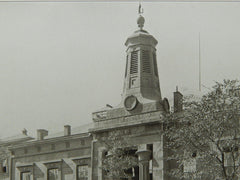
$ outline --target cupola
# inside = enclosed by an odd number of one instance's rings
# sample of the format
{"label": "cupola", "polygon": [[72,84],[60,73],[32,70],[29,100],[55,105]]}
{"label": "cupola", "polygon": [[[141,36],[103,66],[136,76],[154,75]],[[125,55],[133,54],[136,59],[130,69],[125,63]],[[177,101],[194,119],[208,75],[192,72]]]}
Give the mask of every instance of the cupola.
{"label": "cupola", "polygon": [[150,101],[161,101],[161,94],[160,90],[158,70],[157,65],[157,61],[156,50],[157,40],[145,30],[143,29],[145,21],[144,16],[143,18],[142,13],[140,10],[139,16],[137,20],[137,24],[139,29],[134,32],[131,36],[127,38],[125,44],[127,48],[126,53],[126,66],[124,84],[123,92],[123,96],[122,96],[124,104],[127,109],[131,109],[130,105],[134,98],[136,103],[138,101],[141,103],[146,103]]}

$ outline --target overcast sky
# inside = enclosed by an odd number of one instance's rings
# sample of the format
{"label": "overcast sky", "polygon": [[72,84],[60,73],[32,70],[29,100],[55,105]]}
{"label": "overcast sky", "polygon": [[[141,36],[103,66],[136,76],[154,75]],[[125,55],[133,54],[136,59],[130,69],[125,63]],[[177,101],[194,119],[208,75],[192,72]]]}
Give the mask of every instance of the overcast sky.
{"label": "overcast sky", "polygon": [[[35,136],[36,129],[41,128],[47,129],[51,132],[63,130],[64,124],[69,124],[75,127],[91,122],[91,113],[107,104],[116,105],[121,101],[125,63],[125,41],[137,28],[136,20],[138,16],[138,3],[119,3],[47,2],[42,3],[32,2],[0,2],[0,120],[1,124],[0,131],[0,137],[13,135],[19,132],[24,128],[28,130],[30,135]],[[225,79],[236,79],[240,77],[240,3],[172,3],[143,3],[145,22],[144,28],[158,40],[157,51],[158,65],[162,96],[170,98],[177,84],[181,91],[191,90],[198,91],[198,35],[201,32],[202,82],[206,87],[211,87],[215,81],[221,81]]]}

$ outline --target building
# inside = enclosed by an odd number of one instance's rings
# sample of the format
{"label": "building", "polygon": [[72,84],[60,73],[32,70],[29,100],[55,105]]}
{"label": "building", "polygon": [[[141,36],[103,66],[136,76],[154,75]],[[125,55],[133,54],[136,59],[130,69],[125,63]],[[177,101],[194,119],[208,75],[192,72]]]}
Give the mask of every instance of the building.
{"label": "building", "polygon": [[[124,84],[122,100],[118,106],[114,107],[107,107],[101,110],[92,113],[93,123],[83,127],[71,130],[71,126],[65,125],[63,134],[48,135],[48,130],[40,129],[37,132],[37,139],[28,139],[24,141],[11,144],[8,148],[11,153],[9,157],[8,173],[5,179],[18,180],[75,180],[101,180],[105,179],[101,166],[108,150],[102,139],[108,138],[113,132],[124,137],[128,143],[128,147],[133,147],[133,151],[138,157],[138,175],[135,174],[132,179],[147,180],[161,180],[166,179],[165,169],[168,167],[163,157],[168,154],[164,150],[164,138],[162,132],[162,124],[164,115],[169,112],[169,104],[167,98],[162,98],[161,94],[157,64],[156,50],[157,40],[145,30],[143,29],[145,18],[140,14],[137,20],[138,28],[126,41],[126,64]],[[182,107],[182,94],[178,91],[174,93],[174,107],[176,112],[181,111]]]}
{"label": "building", "polygon": [[17,135],[6,138],[5,139],[0,141],[0,177],[1,180],[8,179],[9,179],[10,175],[11,160],[12,154],[8,149],[9,145],[10,146],[16,145],[28,141],[35,139],[27,135],[27,131],[24,129],[21,134],[17,134]]}

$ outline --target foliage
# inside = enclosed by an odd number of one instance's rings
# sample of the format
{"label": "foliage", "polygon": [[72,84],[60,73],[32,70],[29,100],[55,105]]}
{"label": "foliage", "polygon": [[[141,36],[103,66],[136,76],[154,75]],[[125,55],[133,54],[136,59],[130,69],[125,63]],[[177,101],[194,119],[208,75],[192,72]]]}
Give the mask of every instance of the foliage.
{"label": "foliage", "polygon": [[[240,160],[239,151],[240,143],[239,139],[240,103],[240,85],[238,80],[224,80],[223,83],[216,82],[211,91],[202,97],[202,99],[198,101],[187,98],[184,101],[184,111],[181,113],[170,113],[166,118],[166,129],[165,133],[167,140],[167,146],[169,154],[168,158],[169,166],[169,175],[180,178],[191,179],[213,179],[218,178],[228,180],[232,180],[240,175],[239,168]],[[191,168],[187,169],[188,164]],[[171,164],[178,164],[174,166]]]}
{"label": "foliage", "polygon": [[133,147],[129,147],[128,143],[127,142],[120,133],[119,135],[119,131],[112,131],[105,141],[104,142],[107,148],[107,152],[106,156],[103,160],[103,163],[102,168],[106,173],[106,177],[114,179],[125,178],[131,177],[132,175],[132,171],[131,173],[132,168],[138,165],[138,162],[136,154],[135,156],[135,151],[133,151]]}

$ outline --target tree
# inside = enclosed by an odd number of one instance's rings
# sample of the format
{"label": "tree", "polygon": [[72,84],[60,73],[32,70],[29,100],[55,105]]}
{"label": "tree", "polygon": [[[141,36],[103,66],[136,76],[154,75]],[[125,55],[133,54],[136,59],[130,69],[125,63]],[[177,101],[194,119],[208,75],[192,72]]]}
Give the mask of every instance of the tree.
{"label": "tree", "polygon": [[222,83],[216,82],[211,91],[202,97],[202,99],[198,101],[187,98],[184,101],[184,110],[180,113],[170,113],[166,118],[166,124],[165,133],[167,140],[167,148],[169,153],[167,159],[169,166],[168,174],[179,179],[216,179],[235,180],[240,174],[240,154],[239,156],[240,138],[239,124],[240,118],[240,83],[236,80],[224,80]]}
{"label": "tree", "polygon": [[115,130],[111,132],[107,138],[103,140],[103,142],[106,146],[107,150],[105,158],[104,157],[103,162],[102,169],[103,169],[105,173],[105,177],[111,179],[131,179],[132,177],[133,171],[132,173],[133,168],[138,166],[138,160],[136,155],[135,152],[136,151],[134,147],[130,146],[127,142],[123,137],[120,131]]}

